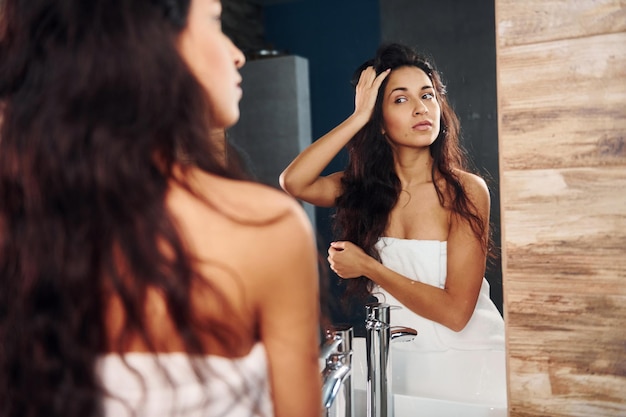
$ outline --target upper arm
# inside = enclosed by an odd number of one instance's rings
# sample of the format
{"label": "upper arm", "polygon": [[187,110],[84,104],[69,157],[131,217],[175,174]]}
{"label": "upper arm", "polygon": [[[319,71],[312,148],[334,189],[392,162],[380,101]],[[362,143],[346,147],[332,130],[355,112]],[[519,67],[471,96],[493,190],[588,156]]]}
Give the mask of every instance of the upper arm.
{"label": "upper arm", "polygon": [[[487,252],[483,239],[476,236],[467,220],[456,214],[452,214],[448,242],[448,247],[446,288],[447,292],[457,300],[457,306],[459,310],[459,321],[465,325],[473,313],[480,290],[485,271]],[[490,201],[489,192],[485,183],[481,178],[471,174],[465,174],[462,178],[463,184],[469,198],[475,207],[476,213],[482,220],[485,226],[485,234],[488,234],[488,227],[490,207]]]}
{"label": "upper arm", "polygon": [[344,173],[342,172],[336,172],[327,176],[320,176],[311,184],[305,187],[297,188],[289,183],[286,176],[281,175],[280,179],[281,187],[292,196],[319,207],[333,207],[337,198],[341,193],[341,179]]}
{"label": "upper arm", "polygon": [[311,227],[302,210],[294,203],[294,207],[286,218],[273,225],[271,240],[273,245],[266,253],[267,268],[265,282],[258,296],[260,315],[260,336],[267,350],[276,416],[320,416],[321,393],[318,358],[319,352],[319,308],[317,254]]}

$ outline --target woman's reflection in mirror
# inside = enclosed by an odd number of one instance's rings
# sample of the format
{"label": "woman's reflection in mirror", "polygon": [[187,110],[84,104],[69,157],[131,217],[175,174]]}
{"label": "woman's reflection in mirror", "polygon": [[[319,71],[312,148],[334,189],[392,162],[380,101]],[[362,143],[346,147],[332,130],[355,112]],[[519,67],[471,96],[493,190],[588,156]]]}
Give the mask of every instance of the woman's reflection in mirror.
{"label": "woman's reflection in mirror", "polygon": [[[332,270],[347,282],[346,294],[363,298],[372,295],[389,304],[404,306],[392,313],[392,324],[414,327],[420,334],[412,343],[416,350],[479,349],[504,349],[504,325],[501,315],[489,297],[489,285],[484,276],[490,245],[489,231],[490,195],[484,180],[469,171],[459,141],[459,121],[447,99],[447,92],[441,77],[430,61],[405,45],[389,44],[380,47],[374,58],[365,62],[356,70],[353,82],[356,88],[354,112],[345,120],[298,155],[280,176],[281,186],[291,195],[318,206],[336,208],[334,223],[335,240],[328,249],[328,261]],[[322,171],[345,146],[350,160],[343,171],[322,175]]]}

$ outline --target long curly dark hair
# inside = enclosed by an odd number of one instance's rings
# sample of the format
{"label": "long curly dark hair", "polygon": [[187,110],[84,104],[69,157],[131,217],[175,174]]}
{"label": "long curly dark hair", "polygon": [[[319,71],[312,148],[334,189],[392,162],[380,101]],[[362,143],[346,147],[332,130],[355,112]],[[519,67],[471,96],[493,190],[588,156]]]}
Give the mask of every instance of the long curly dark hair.
{"label": "long curly dark hair", "polygon": [[[98,416],[101,393],[93,368],[97,356],[106,350],[103,292],[110,291],[120,297],[126,316],[123,335],[139,335],[150,348],[154,346],[145,330],[144,303],[148,287],[162,290],[173,323],[190,354],[203,352],[189,298],[189,288],[199,278],[163,200],[175,165],[184,154],[186,163],[224,177],[238,177],[220,163],[208,138],[207,101],[204,91],[178,53],[174,41],[185,25],[191,0],[1,0],[0,5],[0,417],[64,416]],[[227,343],[227,322],[206,323],[217,338]]]}
{"label": "long curly dark hair", "polygon": [[[371,119],[354,137],[347,145],[349,160],[342,179],[342,193],[336,201],[337,208],[333,225],[338,240],[346,240],[356,244],[372,257],[380,260],[375,244],[385,231],[391,211],[398,200],[402,188],[395,170],[392,148],[382,133],[383,122],[382,105],[383,92],[387,83],[387,79],[382,82]],[[488,225],[480,218],[475,207],[468,197],[456,173],[456,169],[466,169],[465,155],[459,143],[460,127],[459,120],[447,99],[445,86],[439,74],[428,60],[407,46],[393,43],[381,46],[373,59],[366,61],[354,73],[352,83],[356,87],[361,71],[372,65],[378,74],[388,69],[410,66],[419,68],[427,74],[433,84],[441,110],[440,133],[429,149],[434,160],[431,175],[440,203],[468,221],[474,233],[483,244],[486,252],[488,244]],[[345,295],[365,299],[372,290],[372,282],[364,276],[347,281]],[[443,178],[444,186],[435,178]]]}

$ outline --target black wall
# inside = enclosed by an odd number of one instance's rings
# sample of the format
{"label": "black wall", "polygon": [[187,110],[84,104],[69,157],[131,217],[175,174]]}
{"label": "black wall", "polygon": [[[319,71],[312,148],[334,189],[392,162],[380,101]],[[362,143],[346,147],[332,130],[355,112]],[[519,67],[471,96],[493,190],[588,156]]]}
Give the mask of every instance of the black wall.
{"label": "black wall", "polygon": [[498,148],[496,76],[495,25],[495,5],[493,0],[440,0],[435,2],[418,0],[380,0],[381,26],[381,37],[384,42],[394,41],[411,45],[431,56],[447,84],[449,98],[460,118],[462,131],[462,142],[470,157],[476,170],[486,179],[491,192],[491,219],[496,258],[490,260],[486,277],[491,286],[491,297],[502,314],[502,272],[499,254],[500,240],[500,208]]}

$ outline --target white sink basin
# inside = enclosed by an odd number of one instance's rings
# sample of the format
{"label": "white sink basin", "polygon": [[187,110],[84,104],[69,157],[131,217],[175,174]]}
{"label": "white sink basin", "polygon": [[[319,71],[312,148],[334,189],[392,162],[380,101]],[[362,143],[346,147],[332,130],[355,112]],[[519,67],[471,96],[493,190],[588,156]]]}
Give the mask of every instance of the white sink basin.
{"label": "white sink basin", "polygon": [[[391,358],[391,383],[394,396],[394,405],[395,417],[457,417],[507,417],[505,355],[504,351],[464,351],[430,352],[426,353],[406,351],[392,345]],[[355,417],[366,417],[366,381],[367,369],[364,338],[354,338],[353,373]]]}

